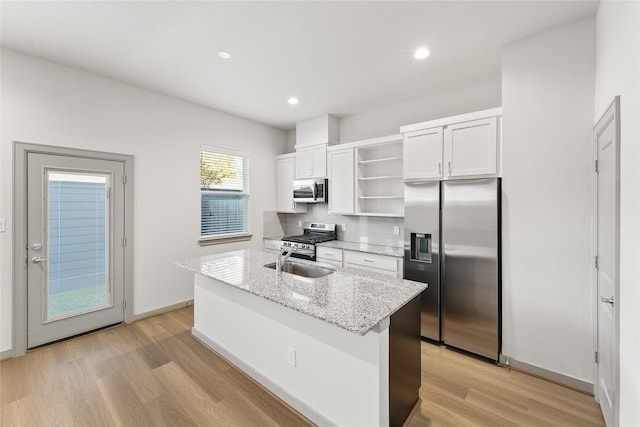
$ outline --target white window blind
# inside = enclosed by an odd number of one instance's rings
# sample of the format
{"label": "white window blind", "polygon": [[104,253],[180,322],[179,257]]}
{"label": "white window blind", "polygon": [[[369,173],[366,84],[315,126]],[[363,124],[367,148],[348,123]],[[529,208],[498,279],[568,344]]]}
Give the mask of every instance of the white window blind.
{"label": "white window blind", "polygon": [[200,152],[201,221],[201,237],[212,237],[248,233],[248,198],[249,194],[248,187],[248,158],[204,148]]}

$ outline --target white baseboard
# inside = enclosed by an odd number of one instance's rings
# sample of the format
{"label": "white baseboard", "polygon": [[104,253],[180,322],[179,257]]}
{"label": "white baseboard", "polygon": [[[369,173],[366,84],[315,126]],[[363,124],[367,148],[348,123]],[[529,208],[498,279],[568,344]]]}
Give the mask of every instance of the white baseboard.
{"label": "white baseboard", "polygon": [[594,392],[594,387],[592,383],[587,382],[533,365],[516,360],[508,356],[501,354],[499,361],[502,364],[513,368],[560,384],[592,395]]}
{"label": "white baseboard", "polygon": [[167,306],[138,314],[134,314],[133,319],[131,323],[151,317],[159,315],[176,310],[192,305],[193,305],[193,299]]}
{"label": "white baseboard", "polygon": [[[192,305],[193,305],[193,299],[186,301],[168,306],[146,312],[137,314],[135,314],[131,323],[151,317],[155,316],[179,309]],[[14,357],[14,353],[13,349],[9,349],[4,351],[0,352],[0,360],[8,359]]]}
{"label": "white baseboard", "polygon": [[244,372],[268,390],[284,401],[310,420],[317,425],[322,427],[327,426],[333,427],[336,425],[309,406],[309,405],[293,396],[281,387],[258,372],[251,366],[234,356],[234,355],[199,331],[194,327],[191,334],[204,345],[213,351],[218,354]]}

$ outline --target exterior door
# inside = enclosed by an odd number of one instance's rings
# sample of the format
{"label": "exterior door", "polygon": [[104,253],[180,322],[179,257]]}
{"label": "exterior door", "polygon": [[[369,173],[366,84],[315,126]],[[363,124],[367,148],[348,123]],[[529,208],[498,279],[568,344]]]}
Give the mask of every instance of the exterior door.
{"label": "exterior door", "polygon": [[122,237],[124,233],[124,162],[28,152],[27,159],[27,318],[27,348],[33,347],[124,321],[124,254]]}
{"label": "exterior door", "polygon": [[618,365],[619,317],[616,306],[617,302],[619,273],[619,97],[614,102],[594,128],[597,150],[597,303],[597,355],[595,392],[608,426],[616,426],[618,417],[618,399],[619,369]]}

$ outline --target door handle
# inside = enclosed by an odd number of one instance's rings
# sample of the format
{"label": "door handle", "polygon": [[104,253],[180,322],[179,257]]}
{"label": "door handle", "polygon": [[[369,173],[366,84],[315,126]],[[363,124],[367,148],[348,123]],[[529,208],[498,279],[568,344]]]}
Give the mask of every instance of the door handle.
{"label": "door handle", "polygon": [[615,302],[614,299],[614,298],[612,295],[610,298],[606,298],[602,296],[601,295],[600,300],[601,302],[611,304],[613,306]]}
{"label": "door handle", "polygon": [[47,258],[43,258],[37,256],[35,257],[34,257],[30,260],[34,263],[39,263],[50,260]]}

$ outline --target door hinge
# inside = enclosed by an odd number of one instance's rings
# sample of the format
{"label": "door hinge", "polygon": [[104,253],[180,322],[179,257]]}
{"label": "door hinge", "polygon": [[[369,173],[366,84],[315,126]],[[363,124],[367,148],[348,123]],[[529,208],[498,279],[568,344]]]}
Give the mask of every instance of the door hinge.
{"label": "door hinge", "polygon": [[122,247],[126,247],[127,245],[127,239],[128,238],[124,237],[122,239]]}
{"label": "door hinge", "polygon": [[125,175],[124,174],[122,178],[123,184],[127,184],[127,176]]}
{"label": "door hinge", "polygon": [[599,173],[599,165],[598,160],[595,160],[595,172],[598,173]]}
{"label": "door hinge", "polygon": [[598,351],[595,351],[595,363],[598,364],[599,362],[599,355]]}
{"label": "door hinge", "polygon": [[598,269],[599,267],[599,258],[596,254],[595,259],[595,268]]}
{"label": "door hinge", "polygon": [[123,312],[126,308],[126,300],[123,300],[122,306]]}

